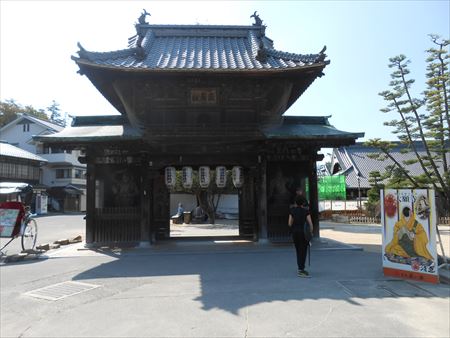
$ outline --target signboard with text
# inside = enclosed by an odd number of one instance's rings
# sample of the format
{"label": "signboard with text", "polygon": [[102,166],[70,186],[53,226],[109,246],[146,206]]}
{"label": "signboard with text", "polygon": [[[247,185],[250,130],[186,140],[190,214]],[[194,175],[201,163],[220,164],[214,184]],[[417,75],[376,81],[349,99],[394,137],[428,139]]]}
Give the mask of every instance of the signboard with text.
{"label": "signboard with text", "polygon": [[434,191],[429,189],[386,189],[380,192],[382,228],[382,250],[383,270],[385,275],[394,277],[405,278],[434,283],[438,283],[439,279],[437,271],[436,228],[436,212]]}

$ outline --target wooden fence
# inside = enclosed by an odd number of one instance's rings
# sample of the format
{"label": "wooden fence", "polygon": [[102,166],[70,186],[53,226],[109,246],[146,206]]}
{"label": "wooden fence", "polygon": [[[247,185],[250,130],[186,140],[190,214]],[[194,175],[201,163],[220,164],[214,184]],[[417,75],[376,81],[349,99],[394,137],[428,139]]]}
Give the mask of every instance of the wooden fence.
{"label": "wooden fence", "polygon": [[136,242],[140,240],[140,221],[141,217],[140,208],[132,207],[120,207],[118,208],[100,208],[96,209],[95,217],[94,236],[94,242],[99,243]]}

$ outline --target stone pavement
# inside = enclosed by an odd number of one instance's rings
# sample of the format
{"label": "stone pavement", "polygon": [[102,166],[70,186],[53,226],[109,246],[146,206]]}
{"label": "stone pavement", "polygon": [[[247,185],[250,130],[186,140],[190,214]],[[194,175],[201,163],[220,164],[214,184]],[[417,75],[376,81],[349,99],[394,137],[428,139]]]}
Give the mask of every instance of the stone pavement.
{"label": "stone pavement", "polygon": [[332,239],[323,238],[313,244],[311,255],[311,280],[296,277],[295,256],[291,246],[252,243],[243,241],[196,242],[174,241],[143,249],[100,248],[95,250],[85,249],[83,244],[75,244],[49,252],[37,260],[1,266],[1,306],[0,337],[230,337],[448,337],[450,330],[450,290],[448,285],[436,285],[385,278],[382,273],[380,255],[376,251]]}

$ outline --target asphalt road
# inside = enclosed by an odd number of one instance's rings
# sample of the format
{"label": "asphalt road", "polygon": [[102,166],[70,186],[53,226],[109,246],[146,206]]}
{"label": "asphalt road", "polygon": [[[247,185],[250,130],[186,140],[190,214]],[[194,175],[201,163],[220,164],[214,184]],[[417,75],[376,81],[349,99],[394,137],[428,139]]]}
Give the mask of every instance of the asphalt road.
{"label": "asphalt road", "polygon": [[[35,218],[37,222],[38,232],[37,241],[37,245],[41,244],[50,243],[60,239],[72,238],[81,235],[84,241],[85,225],[84,214],[65,214],[63,215],[55,215],[39,216]],[[11,242],[3,251],[6,255],[16,254],[22,252],[21,243],[21,238],[19,237]],[[5,238],[0,238],[0,248],[7,243],[9,239]]]}
{"label": "asphalt road", "polygon": [[[225,244],[171,241],[140,249],[86,249],[83,243],[72,244],[46,253],[38,259],[0,265],[0,337],[7,337],[413,337],[447,337],[450,330],[450,290],[448,285],[436,285],[383,277],[380,255],[380,226],[329,224],[323,224],[321,240],[312,246],[310,271],[313,279],[297,278],[294,252],[291,245],[278,245],[251,243],[231,243]],[[39,218],[40,242],[84,234],[84,215],[58,215]],[[355,244],[365,250],[355,249]],[[41,298],[50,295],[53,299]]]}

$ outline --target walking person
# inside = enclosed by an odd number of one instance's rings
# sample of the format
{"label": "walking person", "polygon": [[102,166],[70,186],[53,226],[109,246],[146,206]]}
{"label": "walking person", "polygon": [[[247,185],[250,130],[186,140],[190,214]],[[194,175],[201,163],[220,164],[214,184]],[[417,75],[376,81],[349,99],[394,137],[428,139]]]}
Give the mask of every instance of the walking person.
{"label": "walking person", "polygon": [[310,277],[309,273],[305,269],[305,264],[309,242],[305,237],[305,227],[307,227],[306,231],[313,232],[313,227],[311,218],[309,210],[306,199],[303,196],[299,195],[295,197],[295,206],[290,209],[288,224],[292,230],[292,236],[296,251],[297,264],[298,268],[298,277],[308,278]]}

